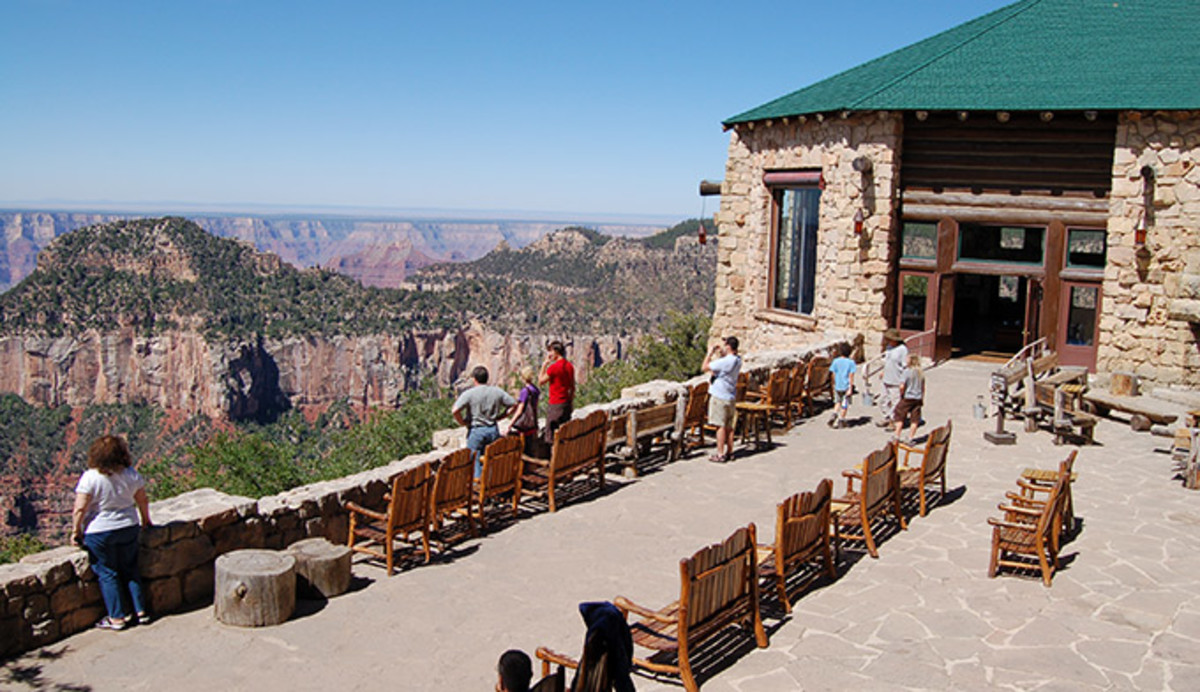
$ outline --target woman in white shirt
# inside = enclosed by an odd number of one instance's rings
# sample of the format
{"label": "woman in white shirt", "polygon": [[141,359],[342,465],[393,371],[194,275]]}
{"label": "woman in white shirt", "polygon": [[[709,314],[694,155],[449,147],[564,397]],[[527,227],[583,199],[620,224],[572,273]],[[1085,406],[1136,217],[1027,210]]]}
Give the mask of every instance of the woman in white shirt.
{"label": "woman in white shirt", "polygon": [[122,585],[126,585],[138,623],[149,623],[138,567],[138,552],[140,525],[151,526],[144,480],[132,467],[130,453],[123,439],[113,436],[105,436],[96,440],[88,450],[87,468],[77,484],[73,516],[72,542],[86,548],[93,571],[97,574],[102,597],[108,614],[96,625],[102,629],[122,630],[133,622],[123,602]]}

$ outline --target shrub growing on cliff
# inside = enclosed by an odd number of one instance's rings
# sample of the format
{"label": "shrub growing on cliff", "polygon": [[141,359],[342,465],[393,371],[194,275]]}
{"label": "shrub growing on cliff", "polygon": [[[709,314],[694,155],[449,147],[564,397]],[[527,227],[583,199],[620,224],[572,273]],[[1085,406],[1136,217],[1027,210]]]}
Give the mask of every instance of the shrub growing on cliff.
{"label": "shrub growing on cliff", "polygon": [[174,457],[144,464],[140,469],[149,481],[151,498],[160,500],[205,486],[230,494],[257,498],[278,493],[297,486],[340,477],[377,467],[408,455],[430,451],[433,431],[454,426],[449,410],[453,401],[441,397],[435,387],[427,383],[419,391],[409,394],[397,410],[378,410],[370,412],[364,422],[351,424],[354,414],[347,405],[335,406],[311,424],[299,413],[290,414],[269,425],[251,424],[233,432],[220,433],[205,443],[187,448],[182,460]]}
{"label": "shrub growing on cliff", "polygon": [[576,407],[617,399],[622,389],[656,379],[682,381],[698,375],[705,355],[707,341],[711,325],[711,318],[705,315],[671,313],[660,335],[643,337],[630,351],[625,359],[604,364],[591,374],[587,382],[580,387],[576,399]]}
{"label": "shrub growing on cliff", "polygon": [[0,564],[17,562],[24,556],[46,550],[47,546],[36,537],[27,533],[21,533],[11,536],[0,536]]}

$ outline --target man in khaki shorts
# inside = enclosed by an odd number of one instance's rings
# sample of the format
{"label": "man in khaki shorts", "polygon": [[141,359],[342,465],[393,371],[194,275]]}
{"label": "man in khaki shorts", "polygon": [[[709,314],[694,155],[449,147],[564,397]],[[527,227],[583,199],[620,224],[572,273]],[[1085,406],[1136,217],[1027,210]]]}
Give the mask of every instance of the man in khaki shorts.
{"label": "man in khaki shorts", "polygon": [[717,427],[716,438],[716,451],[709,459],[715,462],[726,462],[732,459],[733,448],[733,435],[736,411],[735,405],[737,381],[742,362],[738,352],[739,340],[733,336],[724,338],[722,343],[713,347],[706,356],[701,369],[711,374],[711,383],[709,389],[708,423]]}

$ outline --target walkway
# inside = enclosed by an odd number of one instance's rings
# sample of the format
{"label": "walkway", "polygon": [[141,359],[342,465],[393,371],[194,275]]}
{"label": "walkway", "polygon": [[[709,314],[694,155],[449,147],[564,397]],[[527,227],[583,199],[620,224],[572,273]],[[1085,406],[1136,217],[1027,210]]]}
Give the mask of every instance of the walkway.
{"label": "walkway", "polygon": [[[1171,476],[1165,441],[1104,420],[1095,433],[1101,445],[1081,449],[1074,497],[1085,528],[1064,550],[1068,563],[1048,590],[1036,578],[986,577],[990,538],[986,520],[1025,465],[1055,466],[1069,448],[1053,446],[1049,433],[1019,434],[1016,447],[992,447],[980,435],[994,423],[971,419],[971,404],[986,385],[989,365],[954,362],[929,371],[929,424],[953,418],[955,427],[948,469],[954,499],[880,545],[880,559],[858,558],[838,580],[802,595],[790,619],[767,618],[771,646],[725,660],[703,684],[704,690],[983,689],[1200,689],[1200,591],[1200,493],[1187,492]],[[278,627],[245,631],[216,624],[207,608],[122,633],[90,631],[4,666],[0,678],[15,689],[34,689],[11,680],[18,668],[41,689],[150,690],[491,690],[495,660],[503,650],[547,645],[575,654],[585,632],[575,604],[622,594],[647,605],[664,604],[678,595],[678,560],[753,520],[765,542],[773,536],[775,502],[828,476],[841,491],[840,470],[851,466],[888,437],[872,425],[845,430],[828,429],[820,417],[792,430],[775,450],[716,466],[698,455],[611,490],[607,496],[531,517],[463,548],[461,558],[386,577],[381,568],[357,564],[354,572],[372,583]],[[677,683],[638,678],[638,690],[680,689]]]}

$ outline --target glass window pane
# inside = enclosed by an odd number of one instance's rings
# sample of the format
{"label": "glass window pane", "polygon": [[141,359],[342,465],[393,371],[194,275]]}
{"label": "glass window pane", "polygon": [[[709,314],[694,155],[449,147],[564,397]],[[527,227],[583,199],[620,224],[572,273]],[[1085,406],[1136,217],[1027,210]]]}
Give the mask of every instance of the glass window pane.
{"label": "glass window pane", "polygon": [[1106,231],[1092,230],[1068,229],[1067,267],[1104,268],[1106,260]]}
{"label": "glass window pane", "polygon": [[908,274],[903,277],[902,288],[902,298],[900,328],[905,330],[924,331],[926,323],[926,312],[929,280],[929,276]]}
{"label": "glass window pane", "polygon": [[812,312],[814,304],[818,222],[820,189],[814,188],[789,188],[778,191],[779,208],[778,233],[776,248],[774,298],[773,307],[808,314]]}
{"label": "glass window pane", "polygon": [[1099,292],[1098,287],[1082,286],[1072,286],[1070,290],[1070,300],[1067,319],[1067,345],[1090,346],[1095,346],[1096,304]]}
{"label": "glass window pane", "polygon": [[968,225],[961,225],[959,237],[959,259],[993,262],[1040,264],[1043,262],[1045,228],[1011,227],[999,227]]}
{"label": "glass window pane", "polygon": [[904,222],[901,233],[901,252],[903,258],[924,259],[935,259],[937,247],[937,225],[932,223],[926,223]]}

